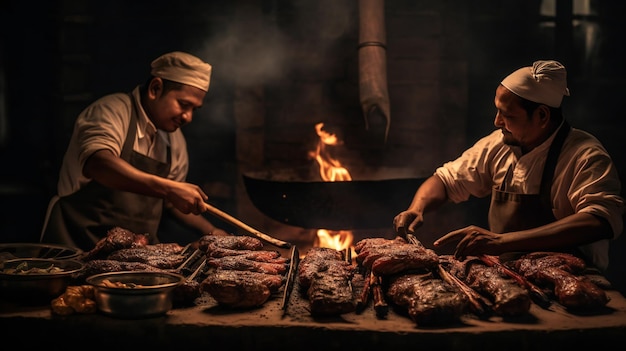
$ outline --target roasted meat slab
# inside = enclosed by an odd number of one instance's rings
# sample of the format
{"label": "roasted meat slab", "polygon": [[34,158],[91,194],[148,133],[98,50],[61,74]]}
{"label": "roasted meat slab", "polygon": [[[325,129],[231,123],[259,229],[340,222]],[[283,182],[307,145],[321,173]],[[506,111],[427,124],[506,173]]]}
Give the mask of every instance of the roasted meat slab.
{"label": "roasted meat slab", "polygon": [[114,227],[108,231],[106,236],[98,241],[93,249],[84,253],[82,259],[86,261],[97,259],[104,259],[111,253],[118,250],[126,248],[130,248],[138,246],[143,246],[148,244],[148,237],[144,234],[138,234],[121,227]]}
{"label": "roasted meat slab", "polygon": [[221,236],[205,235],[198,240],[198,248],[208,254],[208,253],[217,248],[236,250],[261,250],[264,246],[261,240],[252,237],[244,236]]}
{"label": "roasted meat slab", "polygon": [[144,247],[133,248],[121,249],[111,253],[107,257],[107,259],[126,262],[139,262],[147,264],[151,266],[163,269],[174,269],[180,266],[185,260],[186,256],[178,253],[172,253],[169,251],[165,251],[157,249],[147,249]]}
{"label": "roasted meat slab", "polygon": [[250,308],[260,306],[266,302],[273,293],[277,292],[284,283],[284,277],[279,275],[244,271],[225,270],[217,269],[210,274],[200,283],[200,289],[207,292],[221,305],[233,308]]}
{"label": "roasted meat slab", "polygon": [[485,297],[491,302],[491,308],[495,314],[503,316],[517,316],[525,314],[529,312],[532,302],[528,290],[521,286],[514,280],[507,276],[496,267],[490,267],[485,264],[479,259],[475,257],[468,257],[463,261],[458,261],[452,256],[441,256],[440,259],[442,263],[450,273],[462,280],[465,284]]}
{"label": "roasted meat slab", "polygon": [[109,272],[126,271],[154,271],[159,272],[165,270],[140,262],[128,262],[104,259],[103,260],[97,259],[99,260],[92,260],[85,263],[84,267],[76,278],[82,281],[86,278],[92,275]]}
{"label": "roasted meat slab", "polygon": [[260,306],[268,300],[285,282],[285,274],[289,268],[289,260],[283,257],[276,251],[263,250],[264,245],[259,239],[245,236],[205,236],[200,239],[198,248],[206,254],[207,277],[200,284],[200,289],[207,292],[221,305],[233,308],[247,308]]}
{"label": "roasted meat slab", "polygon": [[298,281],[301,291],[309,300],[312,315],[317,316],[339,315],[345,313],[356,311],[356,301],[354,300],[351,282],[355,272],[355,268],[349,263],[345,261],[342,253],[334,249],[328,248],[315,247],[310,249],[306,256],[300,261],[298,269]]}
{"label": "roasted meat slab", "polygon": [[605,306],[609,300],[606,292],[586,276],[581,274],[586,268],[585,261],[571,254],[556,252],[534,252],[523,256],[509,264],[519,273],[536,284],[551,291],[561,305],[567,308],[580,310]]}
{"label": "roasted meat slab", "polygon": [[378,276],[391,275],[410,270],[424,269],[428,270],[436,268],[439,260],[437,254],[432,250],[427,248],[420,244],[409,243],[401,237],[397,237],[393,239],[370,238],[362,240],[355,245],[355,250],[357,254],[356,262]]}
{"label": "roasted meat slab", "polygon": [[417,274],[409,273],[388,277],[388,286],[386,290],[386,295],[388,299],[398,306],[404,307],[410,317],[416,324],[421,326],[440,325],[459,321],[460,317],[468,310],[468,300],[465,294],[461,293],[455,286],[449,284],[435,276],[430,272],[428,273]]}

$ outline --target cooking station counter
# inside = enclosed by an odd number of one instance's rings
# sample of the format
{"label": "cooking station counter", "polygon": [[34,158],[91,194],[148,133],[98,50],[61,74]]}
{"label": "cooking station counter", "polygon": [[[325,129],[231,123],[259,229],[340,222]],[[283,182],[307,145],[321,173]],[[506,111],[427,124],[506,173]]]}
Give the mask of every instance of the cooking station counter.
{"label": "cooking station counter", "polygon": [[260,308],[240,311],[223,308],[210,299],[191,307],[175,308],[163,316],[143,319],[119,319],[99,314],[60,316],[52,315],[49,306],[31,307],[0,303],[0,329],[3,335],[21,335],[23,344],[33,347],[61,346],[65,349],[82,348],[92,345],[119,347],[154,347],[159,349],[192,347],[199,348],[219,346],[234,350],[251,349],[300,350],[388,350],[397,347],[413,347],[421,349],[436,347],[443,350],[545,350],[592,347],[599,349],[621,344],[626,328],[626,299],[617,291],[607,291],[610,301],[601,313],[582,315],[569,313],[556,303],[546,310],[533,303],[529,315],[508,321],[496,316],[483,321],[473,316],[462,317],[462,323],[437,327],[420,327],[406,316],[391,309],[384,320],[377,318],[372,305],[360,313],[348,313],[336,317],[314,318],[308,313],[306,301],[294,290],[287,311],[283,314],[280,297],[272,298]]}

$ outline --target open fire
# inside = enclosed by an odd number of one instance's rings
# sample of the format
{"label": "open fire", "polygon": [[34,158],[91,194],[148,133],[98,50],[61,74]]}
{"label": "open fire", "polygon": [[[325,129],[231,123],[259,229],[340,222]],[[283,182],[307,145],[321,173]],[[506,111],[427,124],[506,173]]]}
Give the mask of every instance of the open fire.
{"label": "open fire", "polygon": [[[351,181],[352,179],[349,171],[336,159],[328,151],[327,146],[331,145],[334,146],[343,144],[335,134],[327,132],[323,130],[324,123],[318,123],[315,127],[319,140],[315,151],[310,152],[310,156],[318,162],[320,175],[323,181],[327,181],[331,182],[338,181]],[[332,248],[341,251],[350,249],[353,258],[356,254],[352,245],[354,239],[353,232],[349,230],[330,230],[321,228],[317,230],[317,235],[314,247],[321,247]]]}

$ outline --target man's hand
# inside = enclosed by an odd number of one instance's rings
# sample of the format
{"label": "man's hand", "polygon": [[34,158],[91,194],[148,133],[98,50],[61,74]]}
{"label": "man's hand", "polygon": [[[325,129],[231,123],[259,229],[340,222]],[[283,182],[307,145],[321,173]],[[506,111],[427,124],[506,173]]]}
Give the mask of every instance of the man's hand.
{"label": "man's hand", "polygon": [[422,213],[407,210],[400,213],[395,217],[393,222],[394,228],[397,234],[402,237],[406,238],[406,233],[412,234],[422,225],[424,221]]}
{"label": "man's hand", "polygon": [[204,204],[208,197],[198,185],[181,182],[171,181],[167,194],[166,199],[169,202],[178,210],[185,214],[193,213],[193,214],[198,215],[204,212],[205,208]]}
{"label": "man's hand", "polygon": [[435,247],[440,247],[450,243],[457,242],[454,254],[456,258],[463,260],[468,256],[475,256],[481,254],[500,255],[502,235],[494,233],[483,228],[471,225],[467,227],[450,232],[437,240],[433,243]]}

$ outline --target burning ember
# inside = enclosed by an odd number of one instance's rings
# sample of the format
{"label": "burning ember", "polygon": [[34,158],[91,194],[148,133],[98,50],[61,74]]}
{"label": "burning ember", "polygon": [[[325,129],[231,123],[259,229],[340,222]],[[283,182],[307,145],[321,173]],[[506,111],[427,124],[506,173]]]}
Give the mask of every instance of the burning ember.
{"label": "burning ember", "polygon": [[[342,166],[340,162],[331,156],[326,147],[328,145],[340,145],[341,143],[335,135],[322,130],[324,123],[319,123],[315,126],[317,134],[320,138],[315,151],[310,153],[310,156],[318,162],[320,170],[320,175],[322,180],[331,182],[338,181],[351,181],[352,178],[348,170]],[[318,229],[317,234],[317,239],[313,246],[318,247],[332,248],[341,251],[351,248],[352,257],[356,256],[352,245],[353,241],[353,231],[345,230],[334,231],[325,229]]]}

